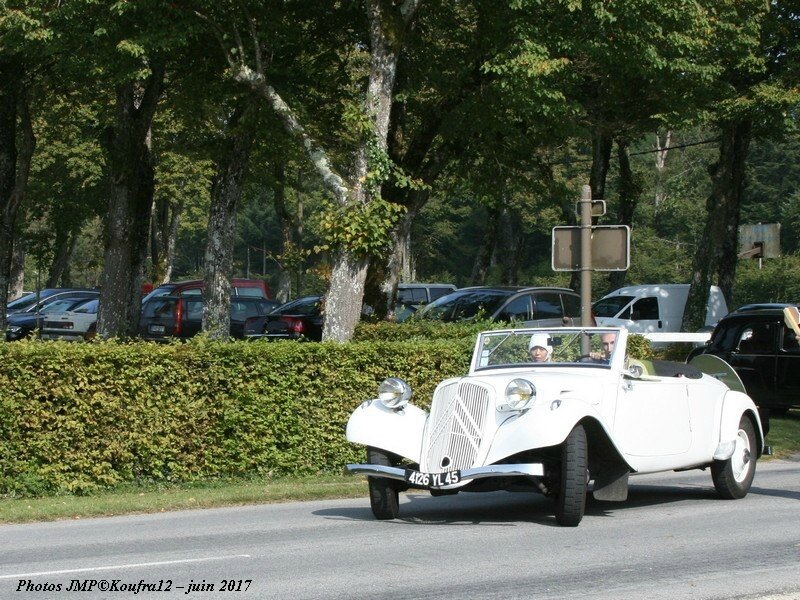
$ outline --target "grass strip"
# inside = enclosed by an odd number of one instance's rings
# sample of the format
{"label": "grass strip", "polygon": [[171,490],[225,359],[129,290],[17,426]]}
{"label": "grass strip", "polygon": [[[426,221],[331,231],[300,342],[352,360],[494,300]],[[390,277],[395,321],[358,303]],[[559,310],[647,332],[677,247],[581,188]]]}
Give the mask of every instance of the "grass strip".
{"label": "grass strip", "polygon": [[35,498],[20,498],[0,499],[0,524],[100,517],[128,514],[164,512],[168,511],[241,505],[340,498],[367,497],[366,478],[343,475],[339,476],[326,475],[315,477],[283,478],[269,481],[219,482],[167,487],[163,486],[138,488],[133,486],[126,486],[105,492],[84,496],[66,495]]}

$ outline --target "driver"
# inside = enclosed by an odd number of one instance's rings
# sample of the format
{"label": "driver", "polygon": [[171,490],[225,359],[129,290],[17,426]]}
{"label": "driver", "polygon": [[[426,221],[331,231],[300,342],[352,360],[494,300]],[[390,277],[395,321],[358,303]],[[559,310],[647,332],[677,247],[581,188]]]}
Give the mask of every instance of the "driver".
{"label": "driver", "polygon": [[533,362],[550,362],[553,348],[549,343],[549,336],[546,334],[537,334],[533,334],[528,345],[528,352]]}
{"label": "driver", "polygon": [[611,356],[613,352],[616,340],[617,334],[612,332],[608,332],[600,334],[600,341],[602,349],[602,352],[594,352],[590,353],[590,357],[597,362],[608,364],[610,361]]}

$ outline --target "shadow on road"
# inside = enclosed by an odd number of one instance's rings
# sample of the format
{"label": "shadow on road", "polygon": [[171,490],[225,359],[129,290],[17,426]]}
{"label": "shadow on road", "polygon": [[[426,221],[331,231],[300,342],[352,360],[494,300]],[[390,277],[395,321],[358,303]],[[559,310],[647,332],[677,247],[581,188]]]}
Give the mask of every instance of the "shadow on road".
{"label": "shadow on road", "polygon": [[[553,500],[534,493],[508,492],[474,493],[463,493],[453,496],[434,498],[422,492],[402,494],[399,519],[390,522],[402,525],[424,524],[429,525],[481,525],[512,526],[523,521],[557,527],[553,512]],[[586,515],[595,517],[612,516],[617,512],[642,507],[665,505],[686,501],[721,501],[712,486],[682,485],[653,485],[632,483],[629,489],[628,500],[621,502],[607,502],[594,500],[590,493],[587,498]],[[326,518],[373,521],[374,517],[369,507],[369,500],[365,496],[363,507],[328,508],[313,513]],[[800,492],[753,487],[750,493],[796,499],[800,499]]]}

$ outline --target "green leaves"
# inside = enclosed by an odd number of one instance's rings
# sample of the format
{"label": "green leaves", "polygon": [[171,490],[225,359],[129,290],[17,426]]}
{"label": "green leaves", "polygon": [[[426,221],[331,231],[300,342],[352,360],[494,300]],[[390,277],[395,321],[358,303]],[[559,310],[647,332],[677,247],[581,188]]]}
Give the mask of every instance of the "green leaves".
{"label": "green leaves", "polygon": [[26,342],[0,345],[0,497],[63,492],[84,493],[126,482],[185,482],[214,478],[340,472],[343,464],[356,460],[359,451],[344,439],[347,417],[360,402],[373,397],[378,383],[387,376],[403,377],[414,387],[416,402],[425,406],[441,378],[465,373],[471,355],[472,339],[430,341],[335,344],[190,341],[184,344],[110,343],[81,344]]}
{"label": "green leaves", "polygon": [[352,203],[343,207],[327,202],[318,225],[325,243],[314,249],[318,252],[337,248],[343,248],[357,255],[376,253],[384,249],[389,242],[392,229],[398,218],[406,209],[402,206],[387,201],[379,197],[366,204]]}

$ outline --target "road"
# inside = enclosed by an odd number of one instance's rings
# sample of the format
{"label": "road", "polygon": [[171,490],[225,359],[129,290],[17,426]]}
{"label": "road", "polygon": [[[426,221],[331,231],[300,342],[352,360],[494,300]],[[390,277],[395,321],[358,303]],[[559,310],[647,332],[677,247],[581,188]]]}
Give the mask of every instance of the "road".
{"label": "road", "polygon": [[[487,598],[697,599],[762,598],[800,600],[800,461],[760,462],[751,493],[743,500],[727,501],[716,498],[709,473],[699,471],[632,477],[629,500],[623,504],[590,502],[586,516],[577,529],[556,526],[548,499],[532,494],[493,493],[434,498],[418,492],[401,498],[401,519],[379,523],[372,518],[367,499],[320,501],[4,526],[0,527],[0,598],[238,598],[322,599]],[[234,591],[219,591],[233,581]]]}

